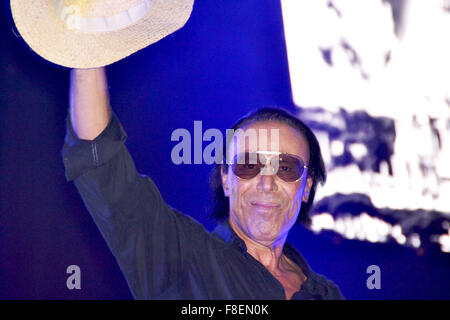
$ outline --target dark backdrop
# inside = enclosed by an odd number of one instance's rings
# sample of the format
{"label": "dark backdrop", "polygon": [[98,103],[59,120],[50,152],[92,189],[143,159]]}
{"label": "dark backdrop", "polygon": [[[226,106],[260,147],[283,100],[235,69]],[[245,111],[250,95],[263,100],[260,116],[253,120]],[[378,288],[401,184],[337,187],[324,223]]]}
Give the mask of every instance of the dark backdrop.
{"label": "dark backdrop", "polygon": [[[198,0],[195,4],[193,14],[184,28],[153,45],[107,68],[112,105],[128,134],[127,144],[139,171],[152,177],[169,204],[194,217],[211,230],[215,224],[208,216],[208,175],[211,167],[207,165],[174,165],[170,158],[171,149],[177,143],[170,141],[171,132],[178,128],[185,128],[193,133],[194,120],[202,120],[203,129],[219,128],[224,132],[239,117],[250,110],[263,105],[284,105],[293,111],[280,5],[278,1],[247,0],[233,1],[212,1]],[[69,70],[47,62],[35,54],[14,33],[7,0],[2,5],[0,60],[0,299],[131,299],[127,285],[115,261],[83,204],[73,184],[65,181],[60,151],[63,144],[68,103]],[[306,258],[314,270],[325,275],[339,285],[347,299],[393,299],[450,298],[449,282],[447,274],[450,265],[448,255],[432,250],[422,253],[391,243],[377,244],[343,239],[332,232],[317,234],[297,226],[291,233],[290,240]],[[66,268],[73,263],[81,268],[81,290],[68,290],[66,286]],[[370,290],[366,286],[366,268],[373,263],[381,267],[381,290]]]}

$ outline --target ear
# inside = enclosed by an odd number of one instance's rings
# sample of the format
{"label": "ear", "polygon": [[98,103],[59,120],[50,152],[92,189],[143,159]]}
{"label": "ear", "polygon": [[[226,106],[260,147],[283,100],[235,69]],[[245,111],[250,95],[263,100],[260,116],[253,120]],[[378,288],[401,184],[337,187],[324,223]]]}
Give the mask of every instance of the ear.
{"label": "ear", "polygon": [[221,172],[222,186],[225,197],[229,197],[230,189],[228,181],[228,174],[227,170],[228,166],[227,167],[223,166],[221,166]]}
{"label": "ear", "polygon": [[312,178],[309,175],[306,182],[306,184],[303,195],[303,202],[308,202],[309,197],[311,189],[313,182]]}

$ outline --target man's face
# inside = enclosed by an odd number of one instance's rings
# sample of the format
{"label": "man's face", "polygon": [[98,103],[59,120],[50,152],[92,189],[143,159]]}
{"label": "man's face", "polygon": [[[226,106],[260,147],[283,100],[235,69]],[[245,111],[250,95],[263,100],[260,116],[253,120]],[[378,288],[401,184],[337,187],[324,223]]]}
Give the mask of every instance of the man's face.
{"label": "man's face", "polygon": [[[261,174],[249,179],[241,179],[235,175],[230,164],[227,172],[222,172],[222,181],[225,195],[229,197],[230,207],[230,224],[238,235],[243,235],[260,244],[268,246],[280,241],[284,241],[290,229],[296,221],[302,201],[306,202],[313,181],[305,174],[296,182],[287,182],[274,174]],[[257,143],[249,143],[249,139],[244,139],[245,135],[238,136],[230,142],[228,159],[233,159],[236,155],[244,152],[267,151],[277,151],[300,157],[307,165],[309,161],[309,150],[307,141],[300,132],[289,126],[279,122],[267,121],[254,123],[243,128],[245,132],[256,132]],[[262,139],[265,133],[267,139]],[[277,140],[278,146],[273,142]],[[278,139],[274,139],[278,133]]]}

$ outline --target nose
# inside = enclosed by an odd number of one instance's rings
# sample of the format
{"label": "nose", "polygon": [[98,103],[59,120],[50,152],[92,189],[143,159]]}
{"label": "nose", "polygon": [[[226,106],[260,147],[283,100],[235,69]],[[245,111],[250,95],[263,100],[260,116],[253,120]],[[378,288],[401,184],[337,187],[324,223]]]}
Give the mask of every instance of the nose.
{"label": "nose", "polygon": [[275,181],[275,175],[273,174],[267,174],[265,175],[259,174],[257,178],[259,179],[257,186],[257,190],[261,192],[274,192],[278,190],[278,187]]}

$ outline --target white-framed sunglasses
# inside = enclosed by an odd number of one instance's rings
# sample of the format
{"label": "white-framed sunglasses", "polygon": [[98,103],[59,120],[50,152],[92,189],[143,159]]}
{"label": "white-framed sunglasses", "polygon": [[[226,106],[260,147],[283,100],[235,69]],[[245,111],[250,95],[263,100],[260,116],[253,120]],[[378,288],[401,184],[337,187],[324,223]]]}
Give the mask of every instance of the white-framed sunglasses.
{"label": "white-framed sunglasses", "polygon": [[234,156],[233,161],[231,165],[233,173],[240,179],[248,180],[253,178],[260,174],[265,175],[270,175],[275,174],[284,181],[289,182],[298,182],[306,172],[308,168],[302,158],[298,156],[286,153],[271,151],[258,151],[256,152],[242,152]]}

